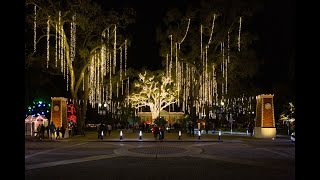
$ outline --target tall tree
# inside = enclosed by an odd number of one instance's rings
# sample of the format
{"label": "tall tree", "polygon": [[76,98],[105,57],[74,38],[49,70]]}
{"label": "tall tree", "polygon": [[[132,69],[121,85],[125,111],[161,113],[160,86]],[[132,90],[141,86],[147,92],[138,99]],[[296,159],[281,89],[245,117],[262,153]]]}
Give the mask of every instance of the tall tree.
{"label": "tall tree", "polygon": [[244,1],[201,1],[200,7],[189,7],[186,11],[175,8],[169,8],[162,24],[158,29],[157,39],[161,46],[160,55],[164,58],[163,65],[170,76],[173,76],[176,85],[180,90],[179,98],[183,108],[190,112],[195,120],[195,114],[207,115],[204,117],[208,118],[208,107],[213,107],[220,106],[220,102],[232,97],[239,96],[243,94],[251,95],[254,90],[252,87],[251,79],[257,70],[258,64],[252,44],[258,39],[250,30],[251,22],[250,18],[255,12],[260,10],[260,6],[249,6],[248,2]]}
{"label": "tall tree", "polygon": [[177,88],[172,83],[171,78],[165,76],[165,74],[160,72],[153,72],[155,73],[145,71],[144,73],[139,73],[139,80],[134,83],[134,89],[129,98],[130,102],[134,108],[138,109],[139,108],[147,106],[149,107],[152,115],[152,119],[154,120],[160,115],[160,111],[177,101]]}
{"label": "tall tree", "polygon": [[26,20],[27,24],[26,32],[26,36],[33,40],[32,46],[27,46],[31,44],[26,42],[26,63],[28,66],[33,63],[37,63],[41,60],[44,69],[49,72],[61,74],[66,81],[66,89],[70,94],[75,103],[79,127],[83,128],[88,101],[93,105],[102,101],[104,89],[101,85],[106,78],[107,74],[113,69],[112,74],[119,72],[119,66],[117,66],[117,54],[119,50],[130,44],[127,40],[128,36],[125,32],[126,25],[134,22],[135,12],[131,9],[122,9],[118,10],[110,9],[103,9],[96,1],[90,0],[80,0],[60,1],[26,0]]}

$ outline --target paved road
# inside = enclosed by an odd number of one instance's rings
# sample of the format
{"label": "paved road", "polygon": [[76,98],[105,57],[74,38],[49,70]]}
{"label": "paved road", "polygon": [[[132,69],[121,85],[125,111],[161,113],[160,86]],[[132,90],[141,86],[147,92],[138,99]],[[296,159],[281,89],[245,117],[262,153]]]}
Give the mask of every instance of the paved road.
{"label": "paved road", "polygon": [[72,139],[59,141],[25,141],[25,179],[35,180],[39,179],[43,180],[52,179],[58,180],[63,179],[88,179],[92,180],[97,179],[137,179],[141,180],[148,179],[160,179],[158,180],[175,179],[233,179],[290,180],[295,179],[295,144],[291,142],[288,138],[264,139],[246,138],[242,139],[229,137],[222,142],[119,142],[93,141],[83,138]]}

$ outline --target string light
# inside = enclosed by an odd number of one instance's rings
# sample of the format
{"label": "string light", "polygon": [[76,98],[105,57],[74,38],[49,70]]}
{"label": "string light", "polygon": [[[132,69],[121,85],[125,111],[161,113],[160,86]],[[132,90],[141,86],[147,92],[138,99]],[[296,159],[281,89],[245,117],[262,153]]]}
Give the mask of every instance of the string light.
{"label": "string light", "polygon": [[190,23],[190,17],[188,20],[188,23],[185,35],[184,36],[182,39],[178,44],[179,44],[179,50],[180,48],[180,44],[182,44],[182,43],[186,37],[187,35]]}
{"label": "string light", "polygon": [[126,78],[126,74],[127,62],[127,38],[125,41],[125,67],[124,72]]}
{"label": "string light", "polygon": [[168,54],[166,54],[166,77],[168,77],[169,67],[169,65],[168,62],[169,64],[168,59]]}
{"label": "string light", "polygon": [[49,66],[49,51],[50,53],[49,49],[50,43],[49,45],[50,31],[50,17],[49,15],[47,22],[47,69]]}
{"label": "string light", "polygon": [[178,43],[175,43],[176,47],[176,75],[177,87],[178,95],[178,99],[177,104],[178,102],[178,107],[180,107],[179,102],[180,104],[180,87],[181,83],[180,76],[180,63],[178,61]]}
{"label": "string light", "polygon": [[69,91],[69,80],[68,76],[69,78],[68,64],[68,63],[65,64],[67,65],[66,72],[66,83],[67,89],[66,87],[67,91]]}
{"label": "string light", "polygon": [[240,39],[241,31],[241,27],[242,17],[240,17],[240,18],[239,22],[240,20],[239,25],[239,29],[238,42],[238,50],[240,53]]}
{"label": "string light", "polygon": [[83,81],[82,85],[82,89],[84,92],[85,86],[85,82],[84,73],[82,73],[82,79],[83,79],[82,83]]}
{"label": "string light", "polygon": [[55,26],[56,35],[55,40],[56,38],[56,42],[55,47],[56,47],[55,52],[55,67],[57,67],[58,55],[58,36],[57,23]]}
{"label": "string light", "polygon": [[122,80],[122,48],[120,45],[120,71],[119,69],[120,73],[119,71],[120,77],[120,83]]}
{"label": "string light", "polygon": [[170,59],[169,72],[169,78],[171,78],[171,74],[172,64],[172,35],[170,35],[171,45],[170,49],[171,48],[170,54],[171,52]]}
{"label": "string light", "polygon": [[201,23],[200,30],[201,34],[200,39],[201,39],[200,50],[201,54],[200,52],[201,57],[200,55],[201,59],[203,58],[202,53],[202,32],[203,34],[202,29],[202,25]]}
{"label": "string light", "polygon": [[115,74],[116,68],[116,44],[117,46],[116,39],[116,30],[117,28],[115,24],[114,33],[114,61],[112,62],[114,62],[113,66],[114,64],[113,69],[113,74]]}
{"label": "string light", "polygon": [[37,17],[37,8],[38,7],[34,6],[34,54],[36,51],[36,43],[37,45],[36,38],[36,34],[37,20],[36,15]]}
{"label": "string light", "polygon": [[211,43],[212,39],[213,32],[214,28],[214,24],[216,16],[216,14],[214,14],[213,22],[212,25],[210,37],[208,43],[208,48],[210,43]]}
{"label": "string light", "polygon": [[73,15],[71,25],[71,40],[70,57],[71,61],[73,61],[75,57],[76,40],[76,23],[75,21],[76,15]]}

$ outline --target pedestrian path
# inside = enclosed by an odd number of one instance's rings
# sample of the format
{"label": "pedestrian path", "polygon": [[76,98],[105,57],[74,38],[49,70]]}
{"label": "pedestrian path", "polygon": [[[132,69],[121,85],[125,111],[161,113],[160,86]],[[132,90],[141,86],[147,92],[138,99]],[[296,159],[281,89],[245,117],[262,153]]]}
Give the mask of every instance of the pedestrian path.
{"label": "pedestrian path", "polygon": [[[132,132],[122,131],[122,133],[117,130],[113,130],[110,136],[105,134],[102,138],[98,138],[98,133],[94,131],[89,131],[85,133],[85,136],[81,135],[76,135],[69,138],[53,140],[47,138],[43,139],[39,139],[34,137],[26,136],[25,140],[33,141],[54,142],[64,142],[75,141],[98,142],[159,142],[157,141],[166,142],[218,142],[239,141],[257,139],[253,136],[248,135],[242,132],[232,132],[232,134],[228,131],[222,131],[220,136],[218,133],[213,134],[211,133],[198,135],[197,133],[193,136],[189,136],[185,133],[180,133],[182,134],[172,132],[168,132],[164,134],[164,139],[159,141],[159,137],[155,138],[152,133],[148,133]],[[278,135],[277,138],[282,139],[290,139],[290,136]]]}

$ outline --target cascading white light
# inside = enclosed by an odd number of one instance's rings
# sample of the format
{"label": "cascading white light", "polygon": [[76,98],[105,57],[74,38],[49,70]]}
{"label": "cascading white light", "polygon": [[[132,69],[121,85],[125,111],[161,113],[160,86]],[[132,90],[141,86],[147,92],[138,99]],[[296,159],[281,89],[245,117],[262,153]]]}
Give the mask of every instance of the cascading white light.
{"label": "cascading white light", "polygon": [[55,47],[56,48],[55,51],[55,67],[57,67],[58,57],[58,34],[57,23],[55,26],[56,37],[55,38],[56,42]]}
{"label": "cascading white light", "polygon": [[34,9],[34,54],[36,51],[36,47],[37,41],[36,43],[37,39],[36,41],[37,35],[36,34],[37,20],[36,15],[37,17],[37,8],[35,4]]}
{"label": "cascading white light", "polygon": [[216,18],[216,14],[214,14],[214,16],[212,24],[211,32],[210,37],[208,43],[208,48],[212,40],[212,38],[214,27],[214,23]]}
{"label": "cascading white light", "polygon": [[238,42],[238,50],[240,53],[240,41],[241,29],[242,17],[240,17],[239,24],[239,29]]}
{"label": "cascading white light", "polygon": [[186,37],[189,29],[190,21],[190,17],[188,20],[188,23],[185,35],[184,36],[180,42],[178,43],[179,47],[180,50],[180,46]]}
{"label": "cascading white light", "polygon": [[50,17],[49,15],[47,22],[47,69],[49,66],[49,59],[50,55],[49,57],[50,53],[49,55],[50,51],[49,49],[50,45],[49,43],[50,35]]}
{"label": "cascading white light", "polygon": [[69,74],[68,67],[68,63],[66,63],[66,67],[67,65],[66,70],[66,85],[67,87],[66,88],[68,92],[69,90]]}
{"label": "cascading white light", "polygon": [[114,52],[113,56],[114,54],[113,64],[114,62],[113,67],[113,74],[115,74],[116,68],[116,44],[117,46],[116,37],[116,32],[117,28],[115,24],[114,33]]}
{"label": "cascading white light", "polygon": [[70,50],[71,54],[70,57],[72,63],[75,57],[76,39],[76,15],[77,14],[73,15],[71,25],[71,46]]}
{"label": "cascading white light", "polygon": [[175,51],[176,55],[175,53],[176,59],[176,82],[178,94],[178,100],[177,102],[179,107],[179,98],[180,82],[178,69],[179,65],[178,60],[178,43],[175,43]]}
{"label": "cascading white light", "polygon": [[82,89],[84,92],[85,86],[85,82],[84,73],[82,73],[82,80],[83,78],[82,83],[83,81],[82,85]]}
{"label": "cascading white light", "polygon": [[125,41],[125,67],[124,72],[126,78],[126,76],[127,62],[127,38]]}
{"label": "cascading white light", "polygon": [[168,59],[168,54],[166,54],[166,77],[168,77],[169,69],[169,65],[168,62],[169,64]]}
{"label": "cascading white light", "polygon": [[170,39],[171,45],[170,50],[171,48],[170,53],[171,53],[170,58],[169,72],[169,76],[171,79],[171,73],[172,69],[171,71],[172,67],[172,55],[173,57],[172,52],[173,54],[172,49],[172,35],[170,35]]}

